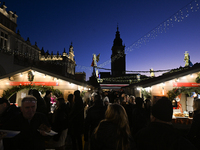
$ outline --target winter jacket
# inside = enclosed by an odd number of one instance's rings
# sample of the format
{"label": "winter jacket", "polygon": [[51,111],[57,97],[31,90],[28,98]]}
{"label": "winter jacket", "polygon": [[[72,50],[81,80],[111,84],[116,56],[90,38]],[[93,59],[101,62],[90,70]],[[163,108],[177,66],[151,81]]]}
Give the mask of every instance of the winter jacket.
{"label": "winter jacket", "polygon": [[132,124],[130,128],[132,128],[132,134],[133,136],[140,130],[146,127],[147,127],[147,120],[146,113],[145,109],[140,107],[137,107],[133,110],[132,115]]}
{"label": "winter jacket", "polygon": [[6,148],[5,146],[5,149],[11,149],[15,150],[16,149],[23,150],[27,149],[28,150],[44,150],[45,148],[45,136],[41,135],[38,130],[41,124],[44,124],[50,127],[50,126],[45,115],[41,113],[35,113],[35,114],[31,120],[29,121],[22,116],[24,115],[21,114],[14,118],[5,128],[5,129],[17,131],[20,131],[20,133],[13,138],[13,143],[9,143],[11,144],[8,146],[12,146],[12,148]]}
{"label": "winter jacket", "polygon": [[136,146],[138,150],[145,150],[149,149],[156,150],[192,150],[196,149],[193,144],[183,137],[179,135],[173,127],[173,126],[168,124],[156,122],[152,122],[149,126],[141,130],[136,134],[135,138]]}
{"label": "winter jacket", "polygon": [[75,100],[75,102],[69,115],[69,129],[71,133],[72,131],[72,134],[81,134],[83,133],[84,119],[84,109],[83,102],[81,97],[76,97]]}
{"label": "winter jacket", "polygon": [[101,120],[105,119],[105,116],[106,108],[103,104],[103,101],[101,100],[97,100],[99,101],[95,101],[94,105],[89,108],[87,114],[85,121],[85,127],[84,138],[86,142],[88,139],[88,134],[90,130],[90,135],[96,127],[97,127]]}
{"label": "winter jacket", "polygon": [[14,105],[10,105],[10,107],[9,105],[5,111],[4,111],[0,117],[0,130],[4,125],[5,124],[15,117],[20,114],[20,109]]}
{"label": "winter jacket", "polygon": [[200,149],[200,110],[196,110],[198,111],[194,111],[193,119],[192,124],[189,131],[188,135],[187,135],[189,140],[199,149]]}

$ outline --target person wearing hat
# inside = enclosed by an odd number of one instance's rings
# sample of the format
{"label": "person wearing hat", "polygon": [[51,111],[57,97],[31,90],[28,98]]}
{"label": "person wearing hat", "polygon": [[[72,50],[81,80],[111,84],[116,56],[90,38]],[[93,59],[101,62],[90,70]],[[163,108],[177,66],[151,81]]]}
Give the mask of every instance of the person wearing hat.
{"label": "person wearing hat", "polygon": [[140,130],[135,136],[136,145],[138,150],[150,149],[157,150],[185,150],[191,149],[190,150],[196,149],[193,144],[183,137],[178,133],[176,131],[173,127],[171,121],[172,121],[173,109],[171,101],[166,97],[163,97],[157,101],[152,107],[151,122],[148,127],[145,128]]}

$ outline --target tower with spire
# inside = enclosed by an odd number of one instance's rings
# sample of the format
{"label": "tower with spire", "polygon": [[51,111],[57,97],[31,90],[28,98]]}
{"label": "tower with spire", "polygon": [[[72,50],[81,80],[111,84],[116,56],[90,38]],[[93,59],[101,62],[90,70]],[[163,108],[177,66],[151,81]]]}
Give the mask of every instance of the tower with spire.
{"label": "tower with spire", "polygon": [[125,45],[122,45],[122,41],[123,42],[121,38],[120,37],[119,29],[117,25],[117,30],[115,35],[115,39],[114,39],[112,48],[111,51],[112,49],[111,62],[111,70],[112,76],[121,76],[125,75],[126,66],[125,61]]}

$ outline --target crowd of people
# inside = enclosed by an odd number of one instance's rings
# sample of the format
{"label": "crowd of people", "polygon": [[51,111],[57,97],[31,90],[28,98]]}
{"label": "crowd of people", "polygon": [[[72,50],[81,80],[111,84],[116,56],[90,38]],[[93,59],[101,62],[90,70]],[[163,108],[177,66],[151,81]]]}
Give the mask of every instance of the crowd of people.
{"label": "crowd of people", "polygon": [[[0,150],[43,150],[48,149],[63,150],[67,149],[66,144],[72,144],[70,149],[77,150],[144,150],[148,149],[157,150],[163,149],[165,150],[200,149],[200,99],[194,99],[194,115],[193,122],[189,131],[184,136],[179,134],[172,124],[173,107],[171,102],[166,96],[152,103],[151,98],[144,99],[139,97],[130,96],[122,92],[116,92],[112,93],[108,92],[94,92],[83,100],[80,91],[76,90],[73,94],[69,94],[67,100],[61,97],[56,99],[56,107],[52,113],[51,108],[51,101],[52,91],[46,91],[46,95],[42,98],[38,90],[29,90],[28,95],[22,99],[20,108],[10,104],[8,99],[0,98]],[[8,133],[5,131],[19,131],[19,133],[14,136],[8,138]]]}

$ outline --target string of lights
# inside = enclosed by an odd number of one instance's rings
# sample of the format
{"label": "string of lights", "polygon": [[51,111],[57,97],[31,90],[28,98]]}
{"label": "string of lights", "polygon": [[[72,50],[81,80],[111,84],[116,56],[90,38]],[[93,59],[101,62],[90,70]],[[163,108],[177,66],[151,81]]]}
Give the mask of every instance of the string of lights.
{"label": "string of lights", "polygon": [[[125,71],[128,72],[139,72],[137,73],[141,72],[143,73],[156,72],[166,72],[171,70],[173,69],[166,69],[168,70],[163,70],[149,71]],[[110,70],[112,69],[103,68],[99,67],[96,67],[97,69]]]}
{"label": "string of lights", "polygon": [[[182,22],[184,19],[188,18],[191,13],[196,12],[199,10],[199,6],[198,1],[200,0],[192,0],[192,1],[180,9],[168,18],[162,22],[154,28],[134,42],[132,45],[128,46],[125,50],[126,56],[128,53],[140,48],[143,44],[146,45],[150,40],[154,40],[157,36],[164,32],[165,33],[172,27],[174,27],[174,24]],[[119,53],[114,59],[110,60],[110,59],[104,62],[99,65],[98,69],[103,69],[101,68],[109,64],[113,61],[122,57],[122,54]],[[80,66],[82,65],[79,65],[75,66],[79,69],[86,70],[84,69],[92,70],[92,67]],[[149,71],[125,71],[128,72],[144,72],[142,73],[151,72]],[[166,70],[159,70],[153,72],[157,72],[168,71],[172,69],[168,69]],[[110,70],[112,69],[108,69],[104,68],[104,70]]]}
{"label": "string of lights", "polygon": [[[111,77],[101,78],[101,82],[105,81],[114,82],[124,82],[129,83],[127,82],[131,83],[134,83],[145,80],[153,77],[144,76],[142,77],[143,76],[139,74],[137,75],[125,76],[115,77]],[[164,71],[169,71],[166,73],[171,73],[181,71],[189,68],[188,66],[186,67],[180,67],[175,69],[163,70],[158,70],[155,72]],[[150,71],[145,71],[148,72]]]}
{"label": "string of lights", "polygon": [[137,40],[130,46],[126,49],[125,48],[126,55],[127,53],[139,48],[144,44],[146,45],[146,43],[153,39],[154,39],[160,34],[164,32],[166,33],[166,30],[169,30],[170,27],[174,27],[174,24],[177,23],[182,22],[185,18],[189,17],[189,13],[197,12],[197,11],[199,8],[198,0],[192,0],[192,1],[183,7],[168,18],[157,26],[150,31],[146,34],[145,34]]}

